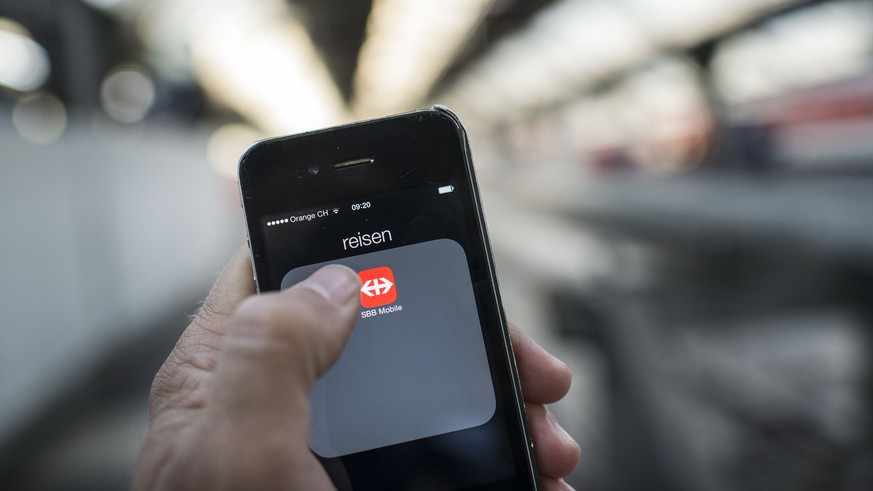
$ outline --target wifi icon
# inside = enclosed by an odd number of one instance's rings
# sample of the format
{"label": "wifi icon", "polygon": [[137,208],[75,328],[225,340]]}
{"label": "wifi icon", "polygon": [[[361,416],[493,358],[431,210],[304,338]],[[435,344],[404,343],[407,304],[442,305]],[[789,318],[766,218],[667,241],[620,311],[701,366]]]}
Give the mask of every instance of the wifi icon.
{"label": "wifi icon", "polygon": [[334,214],[338,214],[340,210],[339,208],[333,208],[332,211]]}

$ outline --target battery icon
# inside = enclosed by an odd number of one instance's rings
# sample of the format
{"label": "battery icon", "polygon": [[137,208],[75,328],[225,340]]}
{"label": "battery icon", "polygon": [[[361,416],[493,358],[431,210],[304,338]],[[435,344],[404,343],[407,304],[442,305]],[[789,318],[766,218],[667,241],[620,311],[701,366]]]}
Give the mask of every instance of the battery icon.
{"label": "battery icon", "polygon": [[452,185],[447,185],[445,186],[439,187],[438,190],[439,194],[445,194],[450,193],[454,191],[454,186]]}

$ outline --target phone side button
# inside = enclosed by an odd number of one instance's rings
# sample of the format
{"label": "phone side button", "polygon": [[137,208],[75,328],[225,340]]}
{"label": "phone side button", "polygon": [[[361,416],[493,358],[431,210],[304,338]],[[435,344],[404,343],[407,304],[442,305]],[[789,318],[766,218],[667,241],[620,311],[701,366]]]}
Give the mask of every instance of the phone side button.
{"label": "phone side button", "polygon": [[247,247],[249,251],[249,257],[252,270],[253,274],[252,278],[256,285],[258,284],[257,280],[257,276],[255,268],[254,258],[251,245],[250,239],[247,234],[246,241]]}

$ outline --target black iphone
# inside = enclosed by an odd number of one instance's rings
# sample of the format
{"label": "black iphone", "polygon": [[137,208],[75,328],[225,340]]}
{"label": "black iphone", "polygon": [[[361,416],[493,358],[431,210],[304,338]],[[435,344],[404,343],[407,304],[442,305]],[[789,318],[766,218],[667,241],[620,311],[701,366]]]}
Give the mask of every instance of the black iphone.
{"label": "black iphone", "polygon": [[361,276],[361,312],[349,342],[337,363],[316,384],[312,392],[310,445],[339,490],[401,489],[420,490],[536,490],[539,486],[511,344],[499,295],[466,133],[458,118],[445,107],[435,108],[260,142],[248,149],[239,162],[239,183],[258,289],[262,292],[287,288],[326,264],[337,263],[351,267]]}

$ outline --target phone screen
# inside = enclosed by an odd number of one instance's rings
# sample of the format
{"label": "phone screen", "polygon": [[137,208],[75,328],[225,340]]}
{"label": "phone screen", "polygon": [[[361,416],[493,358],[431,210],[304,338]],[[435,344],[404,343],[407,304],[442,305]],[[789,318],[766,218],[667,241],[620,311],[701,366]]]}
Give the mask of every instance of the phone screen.
{"label": "phone screen", "polygon": [[287,289],[324,265],[335,263],[350,267],[361,276],[360,313],[348,344],[335,365],[317,381],[312,392],[310,446],[339,489],[534,489],[529,453],[507,357],[499,304],[471,177],[463,164],[443,167],[436,180],[423,179],[350,196],[299,206],[290,192],[287,202],[271,196],[267,214],[247,213],[260,291]]}

